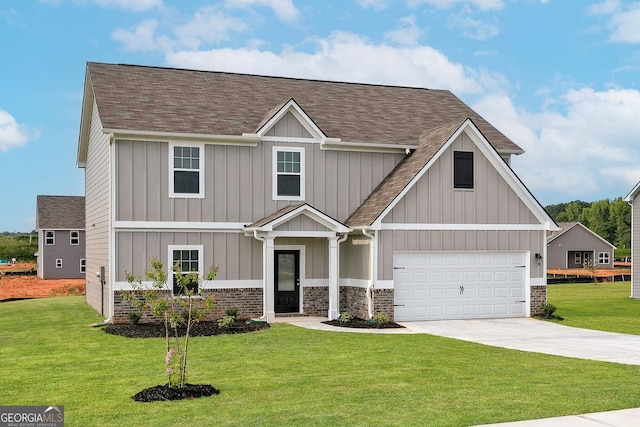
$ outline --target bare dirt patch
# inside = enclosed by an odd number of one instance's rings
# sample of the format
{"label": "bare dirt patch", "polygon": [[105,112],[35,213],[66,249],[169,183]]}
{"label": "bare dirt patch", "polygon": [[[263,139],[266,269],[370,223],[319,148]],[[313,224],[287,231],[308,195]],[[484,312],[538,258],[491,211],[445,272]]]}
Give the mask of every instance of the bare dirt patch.
{"label": "bare dirt patch", "polygon": [[65,279],[43,280],[34,275],[10,275],[2,273],[21,271],[27,272],[32,271],[36,268],[36,264],[20,263],[14,266],[0,266],[0,301],[20,299],[37,298],[43,298],[61,296],[84,295],[85,291],[85,279]]}

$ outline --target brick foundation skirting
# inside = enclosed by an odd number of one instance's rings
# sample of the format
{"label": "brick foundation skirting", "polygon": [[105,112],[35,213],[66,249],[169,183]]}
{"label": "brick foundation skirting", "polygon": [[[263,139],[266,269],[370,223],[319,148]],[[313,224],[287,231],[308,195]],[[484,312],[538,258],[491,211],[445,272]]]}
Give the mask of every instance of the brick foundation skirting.
{"label": "brick foundation skirting", "polygon": [[541,313],[541,306],[547,302],[547,286],[531,286],[530,302],[530,315],[533,316],[537,315]]}

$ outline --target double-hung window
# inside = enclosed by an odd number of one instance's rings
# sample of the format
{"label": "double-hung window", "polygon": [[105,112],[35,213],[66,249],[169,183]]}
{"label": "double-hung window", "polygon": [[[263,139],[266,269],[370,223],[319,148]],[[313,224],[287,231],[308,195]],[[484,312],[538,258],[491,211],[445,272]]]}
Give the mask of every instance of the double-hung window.
{"label": "double-hung window", "polygon": [[[179,274],[186,275],[194,272],[198,274],[198,278],[202,276],[202,258],[203,246],[199,245],[176,246],[172,245],[169,248],[169,256],[171,260],[171,267],[170,271],[171,275],[173,295],[179,295],[184,293],[184,288],[179,285],[176,278]],[[198,280],[194,280],[185,286],[194,292],[198,292]]]}
{"label": "double-hung window", "polygon": [[83,258],[81,259],[80,260],[80,272],[82,273],[86,273],[86,260],[87,259]]}
{"label": "double-hung window", "polygon": [[474,189],[474,165],[473,152],[459,151],[454,151],[454,189]]}
{"label": "double-hung window", "polygon": [[598,255],[598,263],[601,264],[610,264],[610,256],[609,252],[599,252]]}
{"label": "double-hung window", "polygon": [[79,235],[79,231],[70,231],[70,245],[79,245],[79,239],[80,239]]}
{"label": "double-hung window", "polygon": [[273,147],[273,200],[304,200],[305,196],[305,155],[304,148],[298,147]]}
{"label": "double-hung window", "polygon": [[45,231],[45,245],[55,245],[55,232],[53,231]]}
{"label": "double-hung window", "polygon": [[204,144],[185,144],[169,143],[169,196],[175,198],[204,198]]}

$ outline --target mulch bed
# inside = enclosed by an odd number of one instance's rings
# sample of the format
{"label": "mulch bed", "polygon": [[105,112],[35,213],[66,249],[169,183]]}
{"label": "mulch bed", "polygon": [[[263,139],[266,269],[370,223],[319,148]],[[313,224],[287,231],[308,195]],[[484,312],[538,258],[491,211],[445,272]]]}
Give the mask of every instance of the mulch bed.
{"label": "mulch bed", "polygon": [[[268,323],[243,319],[237,319],[235,323],[228,327],[219,327],[216,321],[202,321],[193,325],[190,332],[190,336],[213,336],[217,335],[245,333],[262,330],[270,327]],[[104,327],[104,331],[111,334],[131,338],[165,338],[165,332],[164,324],[160,323],[148,324],[137,324],[124,323],[120,324],[111,324]],[[187,329],[182,326],[179,330],[179,335],[183,336]]]}
{"label": "mulch bed", "polygon": [[172,388],[167,384],[163,385],[159,385],[145,389],[133,396],[134,401],[145,402],[192,399],[200,397],[216,395],[220,393],[220,391],[212,386],[207,384],[185,384],[185,388]]}
{"label": "mulch bed", "polygon": [[372,329],[405,328],[403,326],[391,321],[383,323],[377,323],[365,320],[360,318],[354,317],[353,319],[347,322],[342,322],[338,320],[333,320],[321,322],[328,325],[349,328]]}

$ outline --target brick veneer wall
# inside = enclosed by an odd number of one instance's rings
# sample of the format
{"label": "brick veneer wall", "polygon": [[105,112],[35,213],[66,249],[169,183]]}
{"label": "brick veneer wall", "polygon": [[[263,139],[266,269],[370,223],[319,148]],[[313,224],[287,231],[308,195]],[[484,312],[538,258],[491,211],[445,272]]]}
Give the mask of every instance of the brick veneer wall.
{"label": "brick veneer wall", "polygon": [[[241,288],[239,289],[217,289],[205,290],[206,296],[213,296],[215,304],[214,311],[207,316],[205,320],[213,320],[222,317],[228,308],[238,307],[239,311],[238,316],[248,318],[254,318],[262,316],[263,308],[263,295],[262,288]],[[113,323],[124,323],[128,322],[128,314],[136,310],[130,302],[124,298],[122,294],[130,294],[134,291],[116,291],[114,297],[114,310]],[[148,311],[144,311],[140,320],[141,323],[152,323],[161,321],[161,319],[153,316]],[[170,291],[160,291],[167,294]]]}
{"label": "brick veneer wall", "polygon": [[303,287],[303,314],[310,316],[326,317],[328,312],[329,302],[329,288],[325,286],[323,287]]}
{"label": "brick veneer wall", "polygon": [[[359,287],[344,286],[340,288],[341,295],[340,312],[348,311],[353,316],[368,320],[368,308],[366,294],[366,289]],[[387,314],[392,321],[394,317],[394,311],[393,307],[394,289],[375,289],[373,297],[374,299],[374,314],[383,313]],[[344,299],[342,298],[344,294]]]}
{"label": "brick veneer wall", "polygon": [[533,316],[540,314],[541,310],[541,306],[547,302],[547,286],[531,286],[530,299],[531,300],[530,307],[530,315]]}

